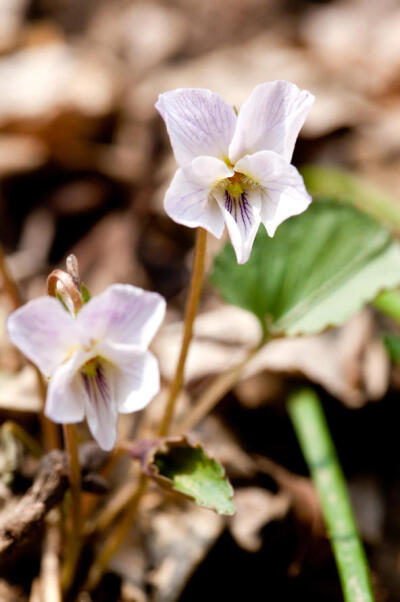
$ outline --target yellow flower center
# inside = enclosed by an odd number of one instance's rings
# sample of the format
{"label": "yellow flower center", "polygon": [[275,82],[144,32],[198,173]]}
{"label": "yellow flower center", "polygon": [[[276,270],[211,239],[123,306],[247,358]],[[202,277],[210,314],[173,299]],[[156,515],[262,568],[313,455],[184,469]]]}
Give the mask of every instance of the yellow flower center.
{"label": "yellow flower center", "polygon": [[238,172],[234,172],[233,176],[226,179],[226,189],[230,197],[236,197],[241,195],[244,191],[243,183],[243,178],[242,174]]}
{"label": "yellow flower center", "polygon": [[89,360],[81,367],[80,371],[84,374],[89,377],[93,377],[96,376],[99,363],[99,359],[100,358],[96,357]]}

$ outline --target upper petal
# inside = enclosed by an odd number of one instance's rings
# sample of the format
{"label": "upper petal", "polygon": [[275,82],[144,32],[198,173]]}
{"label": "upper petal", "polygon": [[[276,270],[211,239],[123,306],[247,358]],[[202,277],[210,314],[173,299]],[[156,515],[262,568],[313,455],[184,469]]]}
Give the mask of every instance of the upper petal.
{"label": "upper petal", "polygon": [[210,197],[210,192],[217,182],[232,175],[233,171],[226,166],[222,161],[211,157],[197,157],[191,165],[177,171],[166,193],[164,203],[167,214],[176,222],[189,227],[202,227],[218,238],[221,237],[224,227],[224,222],[221,212],[216,204]]}
{"label": "upper petal", "polygon": [[297,137],[314,101],[314,96],[306,90],[301,90],[294,84],[287,81],[275,81],[261,84],[255,87],[250,96],[241,107],[234,135],[229,150],[229,157],[233,164],[244,155],[264,150],[271,150],[281,155],[290,162]]}
{"label": "upper petal", "polygon": [[73,423],[82,421],[84,417],[84,404],[83,402],[85,394],[83,383],[78,370],[85,360],[85,355],[82,351],[78,351],[66,362],[57,369],[51,378],[48,387],[46,399],[45,412],[46,416],[56,423]]}
{"label": "upper petal", "polygon": [[90,341],[98,341],[104,339],[117,343],[137,345],[142,348],[147,347],[158,329],[164,317],[166,304],[164,298],[157,293],[144,291],[143,289],[127,284],[116,284],[109,287],[101,294],[91,299],[80,311],[77,317],[77,321],[84,336]]}
{"label": "upper petal", "polygon": [[222,159],[227,156],[229,147],[234,131],[237,118],[232,107],[218,95],[206,89],[183,88],[160,94],[156,107],[165,121],[175,157],[179,165],[184,166],[188,164],[195,158],[202,155],[210,155]]}
{"label": "upper petal", "polygon": [[29,302],[12,313],[9,317],[7,323],[8,334],[12,343],[47,376],[51,376],[60,364],[70,355],[72,350],[79,345],[79,338],[76,320],[64,309],[59,301],[52,297],[40,297]]}
{"label": "upper petal", "polygon": [[102,355],[114,365],[113,376],[113,384],[115,400],[119,412],[124,413],[128,413],[140,410],[146,406],[160,390],[160,380],[158,363],[155,357],[148,351],[143,352],[129,347],[113,344],[105,343],[99,348]]}
{"label": "upper petal", "polygon": [[263,151],[253,155],[249,155],[240,160],[236,166],[238,170],[258,182],[262,191],[261,220],[268,232],[269,236],[273,236],[278,226],[285,220],[306,210],[312,200],[306,189],[302,178],[296,168],[285,161],[280,155],[270,151]]}
{"label": "upper petal", "polygon": [[215,197],[221,209],[239,265],[245,263],[249,258],[253,244],[260,222],[260,197],[258,192],[254,190],[235,198],[231,198],[227,191],[216,190]]}

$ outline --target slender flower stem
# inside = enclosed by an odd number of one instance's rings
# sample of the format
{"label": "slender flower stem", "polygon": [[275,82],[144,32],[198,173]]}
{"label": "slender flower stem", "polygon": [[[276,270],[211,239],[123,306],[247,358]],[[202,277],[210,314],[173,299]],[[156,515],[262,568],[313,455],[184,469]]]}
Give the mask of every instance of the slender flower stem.
{"label": "slender flower stem", "polygon": [[[196,234],[196,241],[191,283],[185,311],[184,330],[180,353],[176,370],[157,435],[166,436],[170,428],[173,417],[176,402],[183,383],[185,363],[192,337],[193,327],[202,290],[203,282],[207,232],[199,227]],[[93,564],[86,585],[87,589],[92,589],[99,581],[108,563],[122,542],[134,519],[141,500],[147,489],[149,478],[142,474],[140,475],[138,485],[126,504],[125,510],[116,526],[105,543],[101,552]]]}
{"label": "slender flower stem", "polygon": [[64,591],[69,588],[74,575],[81,547],[82,520],[81,511],[81,473],[79,463],[76,427],[72,424],[63,424],[63,431],[69,466],[69,474],[71,498],[71,527],[69,537],[68,553],[67,553],[62,575],[62,585]]}
{"label": "slender flower stem", "polygon": [[136,515],[140,502],[147,488],[148,481],[148,477],[142,473],[139,478],[138,486],[129,501],[126,511],[117,524],[115,529],[111,532],[102,549],[92,566],[84,589],[92,589],[98,584],[105,569],[126,535],[130,528]]}
{"label": "slender flower stem", "polygon": [[22,303],[21,297],[17,286],[7,267],[4,251],[2,245],[0,245],[0,271],[3,283],[3,287],[6,294],[12,306],[13,311],[14,310],[20,307]]}
{"label": "slender flower stem", "polygon": [[248,363],[255,355],[263,345],[263,341],[259,345],[249,350],[245,357],[242,361],[225,372],[217,376],[195,403],[192,408],[179,424],[174,429],[174,434],[178,434],[191,431],[218,403],[237,383],[244,369]]}
{"label": "slender flower stem", "polygon": [[[47,452],[53,449],[57,449],[61,448],[59,427],[45,416],[44,411],[41,411],[39,415],[41,426],[42,437]],[[43,409],[45,404],[47,391],[47,386],[42,375],[37,367],[32,364],[36,374],[37,381],[37,385],[42,402]]]}
{"label": "slender flower stem", "polygon": [[363,547],[359,537],[351,506],[346,484],[336,453],[319,399],[312,390],[303,390],[292,395],[289,400],[288,407],[289,414],[320,499],[323,513],[341,581],[345,602],[373,602],[373,597],[368,567]]}
{"label": "slender flower stem", "polygon": [[137,488],[137,482],[130,478],[123,486],[119,488],[115,494],[110,499],[100,510],[97,515],[87,521],[84,527],[84,533],[86,536],[91,535],[96,532],[104,531],[109,528],[119,514],[130,504],[132,499],[135,495]]}
{"label": "slender flower stem", "polygon": [[168,432],[170,427],[177,398],[182,386],[183,382],[185,364],[192,336],[194,319],[196,315],[199,301],[202,291],[207,232],[203,228],[198,228],[196,236],[196,243],[192,275],[189,294],[186,305],[183,336],[179,358],[174,378],[172,382],[168,399],[158,433],[161,436],[165,436]]}
{"label": "slender flower stem", "polygon": [[[90,518],[98,500],[96,496],[84,495],[82,502],[82,514],[84,525],[83,530],[84,536],[92,532],[98,528],[93,525],[97,525],[97,518],[93,520]],[[114,448],[101,472],[101,475],[106,478],[114,468],[118,461],[125,452],[125,451],[118,448]],[[104,508],[102,508],[99,514],[102,514],[103,510],[108,507],[107,503]],[[115,496],[110,499],[110,504],[114,500]]]}
{"label": "slender flower stem", "polygon": [[[82,541],[82,523],[81,496],[81,472],[79,462],[77,436],[75,424],[63,424],[63,429],[64,439],[69,465],[69,476],[71,499],[71,525],[69,535],[68,549],[62,573],[62,590],[67,590],[71,584],[74,577],[76,567],[80,553]],[[74,312],[77,313],[82,306],[82,298],[78,286],[78,268],[76,258],[68,257],[67,267],[72,267],[76,271],[75,275],[56,269],[52,271],[47,280],[47,288],[49,296],[59,297],[57,285],[60,284],[63,292],[72,304]]]}

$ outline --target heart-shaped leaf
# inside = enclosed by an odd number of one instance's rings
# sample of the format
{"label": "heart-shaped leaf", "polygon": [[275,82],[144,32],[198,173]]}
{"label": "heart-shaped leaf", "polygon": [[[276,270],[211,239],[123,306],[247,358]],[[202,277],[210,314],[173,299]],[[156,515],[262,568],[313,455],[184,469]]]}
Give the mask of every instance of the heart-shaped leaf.
{"label": "heart-shaped leaf", "polygon": [[281,225],[273,238],[268,237],[263,226],[258,232],[249,261],[243,265],[238,265],[231,244],[227,245],[216,258],[211,279],[216,284],[226,301],[253,312],[272,335],[295,335],[319,332],[330,326],[340,325],[384,289],[392,288],[400,284],[400,246],[392,240],[388,231],[370,217],[349,205],[327,201],[313,203],[305,213],[290,219]]}

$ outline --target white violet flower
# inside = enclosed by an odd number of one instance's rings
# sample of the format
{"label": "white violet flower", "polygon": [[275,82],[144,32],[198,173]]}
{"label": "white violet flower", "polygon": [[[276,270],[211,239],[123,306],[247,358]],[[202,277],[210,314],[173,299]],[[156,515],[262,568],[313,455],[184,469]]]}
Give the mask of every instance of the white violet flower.
{"label": "white violet flower", "polygon": [[83,306],[75,317],[64,309],[58,299],[48,296],[34,299],[11,314],[7,325],[10,339],[40,370],[45,376],[50,378],[45,408],[45,414],[53,421],[59,423],[73,423],[82,421],[86,417],[92,435],[104,450],[111,450],[116,442],[118,413],[128,413],[139,410],[146,406],[159,390],[159,370],[157,360],[147,349],[162,321],[165,313],[165,301],[159,294],[144,291],[131,285],[114,284]]}
{"label": "white violet flower", "polygon": [[176,160],[180,166],[167,190],[164,203],[166,211],[175,222],[191,227],[202,227],[220,239],[226,224],[239,264],[248,260],[259,224],[263,223],[269,236],[273,236],[277,227],[285,220],[306,210],[311,201],[298,170],[290,164],[296,139],[314,100],[313,95],[286,81],[275,81],[257,85],[236,116],[235,110],[218,95],[206,89],[179,89],[160,94],[156,107],[165,121]]}

